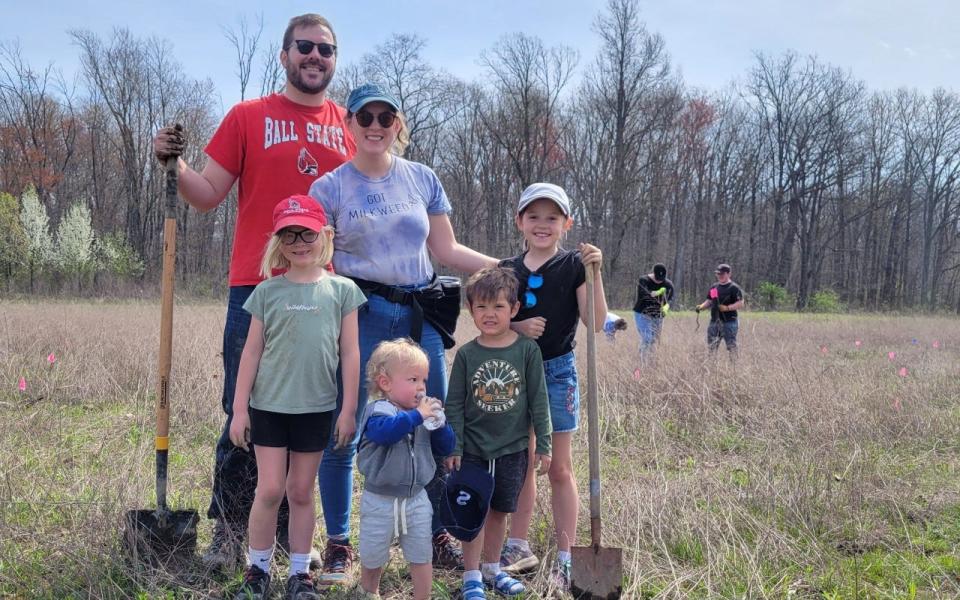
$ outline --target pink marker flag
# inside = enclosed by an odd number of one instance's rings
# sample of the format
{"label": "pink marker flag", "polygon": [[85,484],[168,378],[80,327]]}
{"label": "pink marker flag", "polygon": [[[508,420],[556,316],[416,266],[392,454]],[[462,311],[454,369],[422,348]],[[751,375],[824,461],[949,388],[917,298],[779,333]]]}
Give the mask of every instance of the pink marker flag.
{"label": "pink marker flag", "polygon": [[932,344],[933,348],[937,349],[941,346],[940,345],[939,341],[935,340],[934,340]]}
{"label": "pink marker flag", "polygon": [[19,380],[18,384],[18,388],[20,392],[25,392],[26,390],[26,381],[24,377],[20,377]]}
{"label": "pink marker flag", "polygon": [[710,289],[709,293],[709,297],[712,299],[717,299],[718,297],[718,291],[716,287]]}
{"label": "pink marker flag", "polygon": [[908,371],[906,367],[901,367],[898,372],[899,376],[902,377],[907,377],[908,375]]}
{"label": "pink marker flag", "polygon": [[633,373],[633,378],[638,381],[641,379],[641,372],[640,368],[636,368]]}
{"label": "pink marker flag", "polygon": [[888,351],[888,356],[889,360],[893,361],[896,357],[896,352],[892,351],[890,351],[889,353]]}
{"label": "pink marker flag", "polygon": [[56,358],[54,353],[52,352],[47,356],[47,360],[48,364],[52,365],[56,362]]}
{"label": "pink marker flag", "polygon": [[899,398],[895,398],[892,404],[894,409],[898,411],[900,411],[902,407],[902,406],[901,402]]}
{"label": "pink marker flag", "polygon": [[820,349],[821,353],[826,354],[828,353],[828,347],[824,345],[825,346],[821,346]]}
{"label": "pink marker flag", "polygon": [[860,340],[855,340],[855,347],[859,348],[862,345],[862,341]]}

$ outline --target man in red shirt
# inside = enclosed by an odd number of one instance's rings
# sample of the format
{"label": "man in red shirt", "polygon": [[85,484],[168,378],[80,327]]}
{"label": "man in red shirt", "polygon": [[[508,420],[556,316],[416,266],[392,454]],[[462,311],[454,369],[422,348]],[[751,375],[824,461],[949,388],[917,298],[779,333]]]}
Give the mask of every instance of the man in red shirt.
{"label": "man in red shirt", "polygon": [[[234,183],[238,181],[238,210],[229,275],[229,301],[223,340],[224,384],[222,403],[227,420],[217,445],[213,493],[207,517],[216,519],[213,540],[203,559],[213,569],[236,565],[242,558],[242,544],[257,477],[254,455],[232,445],[229,436],[236,376],[251,317],[241,307],[260,280],[259,265],[265,243],[272,232],[272,210],[279,201],[294,194],[304,194],[316,178],[350,160],[357,148],[345,124],[345,109],[326,97],[326,90],[334,74],[337,56],[336,37],[331,24],[320,15],[307,14],[292,18],[284,34],[282,50],[279,57],[288,77],[284,91],[237,104],[229,111],[205,149],[209,160],[199,173],[178,158],[180,196],[201,213],[213,209],[223,201]],[[159,131],[154,140],[155,155],[162,161],[182,153],[186,143],[183,133],[167,126]],[[332,553],[329,542],[325,558],[331,558],[330,575],[335,582],[344,576],[352,555],[338,546]],[[355,426],[352,419],[339,424],[341,435],[352,436]],[[278,529],[282,540],[287,536],[283,513]],[[324,576],[328,570],[325,559]]]}

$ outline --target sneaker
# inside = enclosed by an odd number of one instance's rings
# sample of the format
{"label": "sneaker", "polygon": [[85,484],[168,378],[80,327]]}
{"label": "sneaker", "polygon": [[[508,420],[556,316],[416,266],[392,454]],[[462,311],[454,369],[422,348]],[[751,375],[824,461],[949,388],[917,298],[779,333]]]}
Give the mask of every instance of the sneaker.
{"label": "sneaker", "polygon": [[353,549],[349,542],[339,542],[328,538],[322,559],[322,570],[317,582],[321,586],[342,585],[348,581],[353,561]]}
{"label": "sneaker", "polygon": [[443,530],[433,536],[432,542],[433,548],[433,558],[432,562],[434,568],[444,569],[463,570],[463,554],[455,539],[447,531]]}
{"label": "sneaker", "polygon": [[222,519],[216,519],[210,545],[201,558],[203,564],[212,571],[228,571],[234,569],[241,564],[245,556],[245,551],[243,546],[244,528],[236,525],[232,526]]}
{"label": "sneaker", "polygon": [[536,569],[540,562],[537,556],[528,548],[511,544],[505,544],[502,550],[500,558],[500,566],[502,571],[513,574],[524,573],[530,572]]}
{"label": "sneaker", "polygon": [[249,565],[245,572],[243,582],[240,588],[234,597],[234,600],[263,600],[267,598],[271,579],[269,574],[258,567],[254,565]]}
{"label": "sneaker", "polygon": [[556,561],[551,569],[549,576],[549,581],[552,588],[562,591],[569,591],[571,583],[571,562],[568,561],[564,562]]}
{"label": "sneaker", "polygon": [[300,573],[302,574],[291,575],[287,582],[285,600],[319,600],[320,596],[314,583],[311,576],[307,573]]}

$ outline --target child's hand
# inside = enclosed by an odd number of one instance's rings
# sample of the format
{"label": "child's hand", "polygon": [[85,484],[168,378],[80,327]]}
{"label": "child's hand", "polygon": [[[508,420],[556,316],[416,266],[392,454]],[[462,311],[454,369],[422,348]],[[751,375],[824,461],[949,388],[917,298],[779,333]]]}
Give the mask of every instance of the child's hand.
{"label": "child's hand", "polygon": [[445,459],[444,464],[448,472],[456,471],[460,469],[462,457],[460,456],[450,456]]}
{"label": "child's hand", "polygon": [[581,259],[584,265],[588,266],[591,264],[596,264],[598,270],[602,265],[602,251],[597,247],[587,243],[581,243],[578,248],[581,253]]}
{"label": "child's hand", "polygon": [[229,434],[230,440],[235,446],[243,449],[249,451],[250,428],[248,411],[244,410],[234,414],[231,423]]}
{"label": "child's hand", "polygon": [[336,441],[335,450],[343,448],[353,441],[356,431],[356,427],[355,414],[349,414],[345,411],[342,411],[336,423],[334,433],[334,437]]}
{"label": "child's hand", "polygon": [[545,455],[537,454],[535,459],[539,466],[537,470],[537,475],[544,475],[548,473],[551,463],[551,455]]}
{"label": "child's hand", "polygon": [[424,420],[433,417],[437,409],[442,407],[442,404],[440,400],[432,397],[427,396],[424,394],[420,394],[417,410],[421,415]]}
{"label": "child's hand", "polygon": [[546,323],[546,319],[539,316],[515,322],[512,325],[515,331],[525,336],[535,340],[542,336],[544,332]]}

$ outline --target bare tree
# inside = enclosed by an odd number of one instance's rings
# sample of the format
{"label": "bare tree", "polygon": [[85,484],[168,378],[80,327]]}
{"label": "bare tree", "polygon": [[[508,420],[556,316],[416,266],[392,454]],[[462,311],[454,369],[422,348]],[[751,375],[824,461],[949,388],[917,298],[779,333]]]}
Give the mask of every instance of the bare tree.
{"label": "bare tree", "polygon": [[241,101],[245,99],[245,94],[253,69],[253,61],[257,54],[258,48],[264,25],[263,15],[261,11],[257,16],[254,24],[248,23],[246,16],[241,15],[237,20],[237,26],[229,26],[221,25],[222,32],[234,48],[236,61],[236,74],[239,80]]}

